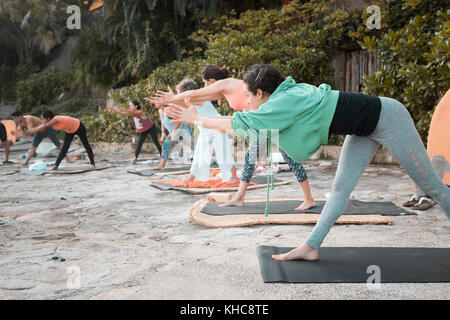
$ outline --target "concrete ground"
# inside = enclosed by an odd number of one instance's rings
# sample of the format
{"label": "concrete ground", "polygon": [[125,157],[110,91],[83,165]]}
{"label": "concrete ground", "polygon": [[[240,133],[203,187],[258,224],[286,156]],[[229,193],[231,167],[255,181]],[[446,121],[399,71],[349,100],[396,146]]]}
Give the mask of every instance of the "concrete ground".
{"label": "concrete ground", "polygon": [[[363,284],[266,284],[262,281],[256,254],[257,245],[296,246],[306,239],[314,225],[265,225],[224,229],[210,229],[189,222],[187,215],[191,205],[203,196],[188,195],[177,191],[161,191],[149,186],[150,178],[128,174],[133,165],[121,165],[115,168],[73,175],[59,175],[29,176],[18,173],[9,175],[12,166],[0,166],[0,299],[276,299],[450,299],[450,283],[403,284],[382,284],[380,289],[372,289]],[[440,208],[436,206],[415,216],[393,217],[393,225],[335,225],[322,246],[391,247],[450,247],[450,223]],[[405,201],[414,191],[414,185],[401,167],[395,166],[369,166],[354,191],[358,200]],[[336,161],[315,160],[305,163],[313,195],[320,198],[330,191],[336,168]],[[276,187],[270,197],[303,196],[292,172],[282,172],[275,177],[293,181],[288,185]],[[13,146],[11,160],[17,161],[28,145]],[[248,197],[265,197],[266,189],[248,191]],[[99,154],[96,159],[111,158],[111,155]],[[139,169],[149,165],[141,164]]]}

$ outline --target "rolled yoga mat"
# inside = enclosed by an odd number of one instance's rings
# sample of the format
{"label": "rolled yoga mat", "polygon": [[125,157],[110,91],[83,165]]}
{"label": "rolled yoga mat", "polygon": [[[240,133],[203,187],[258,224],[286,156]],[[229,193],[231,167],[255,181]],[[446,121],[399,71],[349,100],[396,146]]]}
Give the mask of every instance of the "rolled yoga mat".
{"label": "rolled yoga mat", "polygon": [[[411,215],[416,215],[416,213],[408,211],[398,206],[391,202],[366,202],[355,200],[350,200],[344,212],[345,215],[363,215],[380,214],[386,216]],[[244,206],[240,207],[236,206],[228,207],[219,207],[219,203],[212,203],[208,202],[203,208],[201,212],[211,215],[228,215],[251,214],[264,214],[265,212],[266,202],[246,202]],[[307,210],[294,210],[303,202],[294,200],[286,200],[284,201],[270,201],[269,204],[268,214],[286,214],[321,213],[326,201],[316,201],[316,206]]]}
{"label": "rolled yoga mat", "polygon": [[294,248],[266,246],[257,246],[257,252],[262,278],[265,283],[276,282],[303,283],[372,283],[378,277],[380,283],[417,283],[450,282],[450,248],[401,248],[379,247],[325,247],[319,249],[319,260],[315,261],[296,260],[283,262],[272,259],[272,255],[287,252]]}

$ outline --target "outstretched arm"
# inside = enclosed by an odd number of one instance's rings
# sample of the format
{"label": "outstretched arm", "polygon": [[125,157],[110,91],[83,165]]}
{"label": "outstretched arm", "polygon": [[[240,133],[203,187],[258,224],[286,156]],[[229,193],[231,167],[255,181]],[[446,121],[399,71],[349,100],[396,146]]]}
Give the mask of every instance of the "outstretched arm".
{"label": "outstretched arm", "polygon": [[172,123],[182,123],[195,124],[204,128],[212,129],[223,133],[230,134],[234,134],[231,123],[231,119],[222,117],[216,117],[200,115],[197,113],[195,109],[187,99],[185,103],[189,108],[185,108],[174,104],[171,104],[167,111],[169,117],[173,118]]}
{"label": "outstretched arm", "polygon": [[167,105],[171,103],[186,106],[183,101],[187,98],[189,98],[193,104],[200,104],[201,102],[219,100],[224,98],[224,94],[230,91],[230,87],[232,79],[230,78],[217,81],[211,85],[200,89],[186,91],[180,94],[176,95],[172,93],[158,90],[155,96],[150,98],[145,99],[155,104],[163,104]]}
{"label": "outstretched arm", "polygon": [[118,108],[114,108],[114,107],[109,105],[109,106],[106,107],[106,110],[117,113],[122,114],[129,116],[136,117],[140,117],[143,115],[143,111],[141,110],[131,111],[131,110],[120,107]]}
{"label": "outstretched arm", "polygon": [[20,132],[16,131],[17,134],[15,135],[20,136],[31,136],[37,133],[42,132],[46,130],[59,122],[58,121],[57,119],[53,119],[49,121],[49,122],[41,124],[40,126],[35,127],[28,130],[22,131]]}

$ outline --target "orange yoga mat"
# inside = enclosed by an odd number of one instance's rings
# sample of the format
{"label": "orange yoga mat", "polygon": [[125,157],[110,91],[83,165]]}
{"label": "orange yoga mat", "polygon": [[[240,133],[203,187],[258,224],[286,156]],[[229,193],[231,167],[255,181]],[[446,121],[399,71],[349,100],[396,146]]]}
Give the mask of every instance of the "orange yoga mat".
{"label": "orange yoga mat", "polygon": [[[174,187],[178,187],[199,188],[216,188],[231,187],[235,187],[239,186],[240,182],[241,181],[238,181],[234,183],[229,183],[225,182],[220,179],[209,179],[211,180],[203,181],[195,181],[173,180],[152,180],[153,183],[157,183],[168,184],[172,185]],[[251,186],[255,183],[250,183]]]}

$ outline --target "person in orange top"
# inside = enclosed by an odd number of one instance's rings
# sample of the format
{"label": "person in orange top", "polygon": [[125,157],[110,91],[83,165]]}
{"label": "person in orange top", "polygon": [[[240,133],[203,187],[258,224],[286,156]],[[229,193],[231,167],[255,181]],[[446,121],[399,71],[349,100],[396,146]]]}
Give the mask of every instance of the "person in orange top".
{"label": "person in orange top", "polygon": [[51,127],[56,130],[61,130],[65,131],[63,146],[62,147],[54,166],[50,169],[55,170],[59,167],[62,160],[66,155],[76,134],[79,137],[89,157],[92,168],[95,168],[95,163],[92,149],[88,141],[86,133],[86,129],[82,122],[78,119],[67,116],[57,116],[50,110],[42,111],[42,118],[44,123],[37,127],[32,128],[28,130],[19,132],[19,135],[23,135],[30,136],[36,133],[44,131]]}

